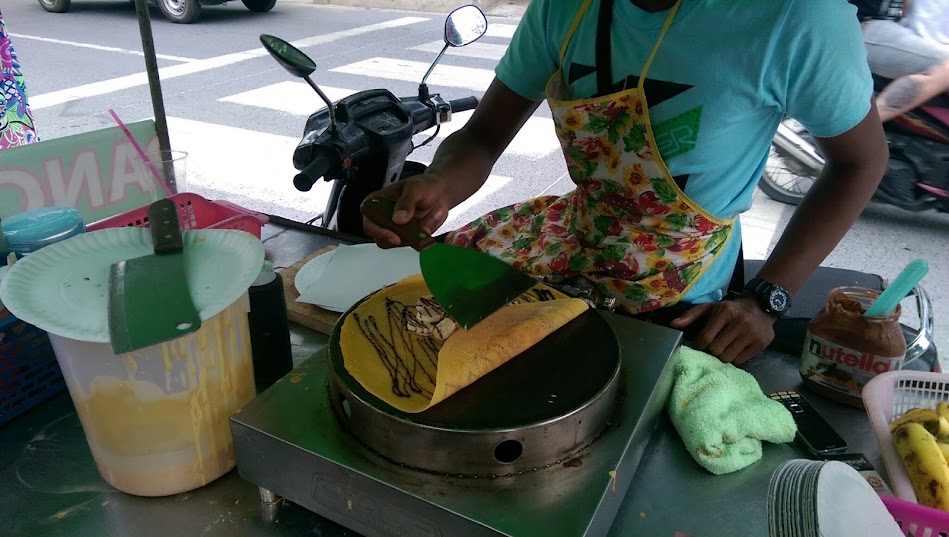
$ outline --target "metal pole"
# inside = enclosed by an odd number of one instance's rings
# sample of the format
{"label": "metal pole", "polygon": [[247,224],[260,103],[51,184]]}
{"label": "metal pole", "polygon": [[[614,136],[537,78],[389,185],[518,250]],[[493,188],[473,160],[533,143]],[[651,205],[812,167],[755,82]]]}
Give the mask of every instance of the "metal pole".
{"label": "metal pole", "polygon": [[172,192],[178,192],[174,170],[174,164],[171,160],[171,148],[156,56],[147,0],[134,0],[137,14],[151,97],[160,151],[162,156],[165,179]]}

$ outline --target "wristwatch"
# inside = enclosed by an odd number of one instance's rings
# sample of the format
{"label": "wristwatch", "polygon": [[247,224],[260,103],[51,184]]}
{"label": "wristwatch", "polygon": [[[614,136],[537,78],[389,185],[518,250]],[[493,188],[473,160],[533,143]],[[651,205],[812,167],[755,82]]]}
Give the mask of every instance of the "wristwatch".
{"label": "wristwatch", "polygon": [[763,280],[759,278],[753,278],[744,288],[753,293],[763,311],[769,314],[773,314],[782,317],[786,316],[791,307],[791,301],[790,294],[787,290],[780,286]]}

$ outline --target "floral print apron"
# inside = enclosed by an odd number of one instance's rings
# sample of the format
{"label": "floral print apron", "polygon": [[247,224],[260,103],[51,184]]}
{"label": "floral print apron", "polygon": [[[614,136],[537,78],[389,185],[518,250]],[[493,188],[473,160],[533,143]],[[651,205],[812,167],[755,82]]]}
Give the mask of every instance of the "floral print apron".
{"label": "floral print apron", "polygon": [[[645,313],[676,304],[707,269],[730,238],[734,220],[717,219],[686,196],[674,180],[657,149],[643,86],[653,59],[679,7],[679,1],[670,10],[657,41],[642,70],[637,87],[600,97],[566,101],[562,70],[551,76],[546,92],[557,133],[575,189],[562,197],[543,196],[494,211],[447,235],[446,243],[478,249],[508,262],[512,266],[553,283],[577,277],[588,279],[601,294],[615,297],[618,308],[632,314]],[[598,37],[597,64],[600,92],[612,86],[609,40]],[[613,0],[602,0],[599,33],[609,37]],[[560,52],[561,69],[569,41],[592,0],[586,1],[575,19]]]}
{"label": "floral print apron", "polygon": [[27,101],[25,82],[15,52],[8,36],[0,12],[0,149],[14,147],[38,141],[35,131],[32,114]]}

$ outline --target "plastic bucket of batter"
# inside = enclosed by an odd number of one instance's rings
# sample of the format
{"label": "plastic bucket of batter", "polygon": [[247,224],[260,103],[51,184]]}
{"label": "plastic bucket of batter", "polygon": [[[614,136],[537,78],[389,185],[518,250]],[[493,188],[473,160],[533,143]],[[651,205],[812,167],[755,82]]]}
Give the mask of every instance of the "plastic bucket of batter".
{"label": "plastic bucket of batter", "polygon": [[229,472],[236,464],[228,418],[256,395],[247,315],[249,303],[245,295],[204,323],[198,331],[175,340],[123,355],[114,355],[109,344],[73,340],[50,333],[49,337],[80,418],[91,451],[102,477],[119,491],[141,496],[165,496],[198,488]]}
{"label": "plastic bucket of batter", "polygon": [[256,395],[248,321],[248,288],[260,272],[265,252],[259,239],[243,231],[206,229],[185,231],[183,235],[186,279],[203,324],[198,331],[171,341],[118,356],[112,351],[108,318],[109,277],[111,264],[153,253],[154,246],[149,229],[122,227],[85,233],[45,247],[22,258],[10,268],[0,284],[3,304],[18,318],[46,331],[102,478],[121,491],[142,496],[163,496],[191,490],[213,481],[236,466],[228,418]]}

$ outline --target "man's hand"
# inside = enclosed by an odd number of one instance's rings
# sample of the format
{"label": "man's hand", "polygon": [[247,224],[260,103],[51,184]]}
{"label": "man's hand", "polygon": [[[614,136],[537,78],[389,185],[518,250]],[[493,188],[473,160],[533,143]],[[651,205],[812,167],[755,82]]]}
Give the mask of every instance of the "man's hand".
{"label": "man's hand", "polygon": [[[436,175],[424,174],[405,180],[394,183],[369,195],[389,198],[397,201],[392,219],[395,224],[403,225],[415,219],[426,233],[432,234],[445,222],[451,209],[444,185]],[[375,224],[363,216],[363,229],[382,249],[400,246],[402,241],[396,234]]]}
{"label": "man's hand", "polygon": [[696,349],[707,352],[718,357],[721,361],[738,365],[752,358],[766,348],[774,338],[773,324],[777,318],[764,312],[752,297],[744,297],[736,299],[697,305],[670,323],[671,328],[684,329],[704,319],[704,325],[696,335],[694,344]]}

